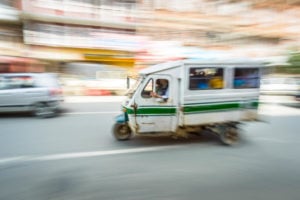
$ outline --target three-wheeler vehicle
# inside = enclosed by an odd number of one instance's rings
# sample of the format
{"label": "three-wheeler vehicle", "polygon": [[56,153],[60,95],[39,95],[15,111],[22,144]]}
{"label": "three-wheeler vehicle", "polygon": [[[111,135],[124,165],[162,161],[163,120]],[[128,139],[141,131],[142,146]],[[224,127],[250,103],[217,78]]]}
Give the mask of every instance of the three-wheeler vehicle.
{"label": "three-wheeler vehicle", "polygon": [[164,63],[152,66],[144,69],[139,72],[140,77],[135,86],[129,90],[126,101],[122,105],[123,113],[116,117],[116,122],[113,127],[113,135],[118,140],[127,140],[136,135],[155,136],[169,135],[173,137],[187,137],[191,133],[211,132],[218,135],[222,143],[229,145],[235,144],[239,139],[240,124],[245,121],[256,121],[258,117],[259,93],[260,79],[264,65],[263,63],[249,60],[227,61],[212,61],[183,60]]}

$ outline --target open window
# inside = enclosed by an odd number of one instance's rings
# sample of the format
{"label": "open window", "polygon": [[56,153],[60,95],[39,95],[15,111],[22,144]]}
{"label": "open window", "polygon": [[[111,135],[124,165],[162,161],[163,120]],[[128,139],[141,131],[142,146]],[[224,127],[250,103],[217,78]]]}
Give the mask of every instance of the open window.
{"label": "open window", "polygon": [[257,68],[235,68],[234,71],[234,88],[237,89],[257,88],[258,88],[260,83],[259,74],[259,69]]}
{"label": "open window", "polygon": [[221,89],[224,87],[224,83],[223,79],[224,75],[223,72],[224,72],[223,68],[215,68],[211,67],[213,68],[190,68],[189,73],[189,89],[192,90],[206,90],[217,89]]}
{"label": "open window", "polygon": [[159,96],[165,99],[169,98],[168,97],[169,87],[168,89],[169,85],[169,81],[166,79],[157,79],[155,82],[155,93]]}

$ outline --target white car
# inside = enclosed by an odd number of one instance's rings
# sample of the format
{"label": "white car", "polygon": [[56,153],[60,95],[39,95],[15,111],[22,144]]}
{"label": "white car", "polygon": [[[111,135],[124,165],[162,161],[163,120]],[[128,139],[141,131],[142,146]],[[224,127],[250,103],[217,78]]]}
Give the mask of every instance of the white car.
{"label": "white car", "polygon": [[55,74],[45,73],[7,73],[5,74],[0,74],[0,112],[4,113],[11,112],[32,112],[35,116],[44,118],[47,117],[51,117],[55,116],[58,112],[60,104],[63,100],[62,90],[60,86],[57,78]]}
{"label": "white car", "polygon": [[266,78],[261,80],[261,84],[260,89],[261,94],[274,95],[295,95],[298,91],[298,87],[299,87],[296,81],[296,79],[292,78],[274,77],[270,78]]}

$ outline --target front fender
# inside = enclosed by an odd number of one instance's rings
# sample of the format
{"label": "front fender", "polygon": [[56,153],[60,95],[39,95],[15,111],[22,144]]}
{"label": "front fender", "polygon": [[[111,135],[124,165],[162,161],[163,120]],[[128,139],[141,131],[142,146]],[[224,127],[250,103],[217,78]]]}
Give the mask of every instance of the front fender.
{"label": "front fender", "polygon": [[116,124],[117,123],[124,123],[128,122],[128,115],[125,111],[125,113],[123,113],[115,117]]}

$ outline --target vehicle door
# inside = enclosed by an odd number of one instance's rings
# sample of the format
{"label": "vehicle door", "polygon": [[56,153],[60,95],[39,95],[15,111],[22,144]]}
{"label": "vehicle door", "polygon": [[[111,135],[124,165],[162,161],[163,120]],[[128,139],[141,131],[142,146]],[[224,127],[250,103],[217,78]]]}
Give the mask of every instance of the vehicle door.
{"label": "vehicle door", "polygon": [[18,111],[20,107],[18,104],[19,98],[17,92],[18,94],[17,88],[18,90],[19,86],[16,82],[14,82],[11,76],[1,76],[0,79],[0,107],[1,111],[5,112],[14,111]]}
{"label": "vehicle door", "polygon": [[[174,95],[175,90],[174,86],[174,82],[171,76],[165,75],[151,75],[145,80],[139,92],[135,98],[135,116],[136,124],[138,128],[138,133],[153,132],[165,132],[174,131],[176,125],[174,124],[177,122],[176,117],[177,110],[176,106],[177,100],[177,95]],[[167,82],[168,88],[163,93],[158,94],[159,84],[161,81]]]}
{"label": "vehicle door", "polygon": [[0,101],[1,110],[4,111],[20,111],[27,110],[29,94],[27,94],[28,90],[30,90],[29,88],[33,86],[29,83],[28,85],[29,78],[31,77],[25,76],[14,75],[11,75],[7,76],[3,76],[1,79]]}

